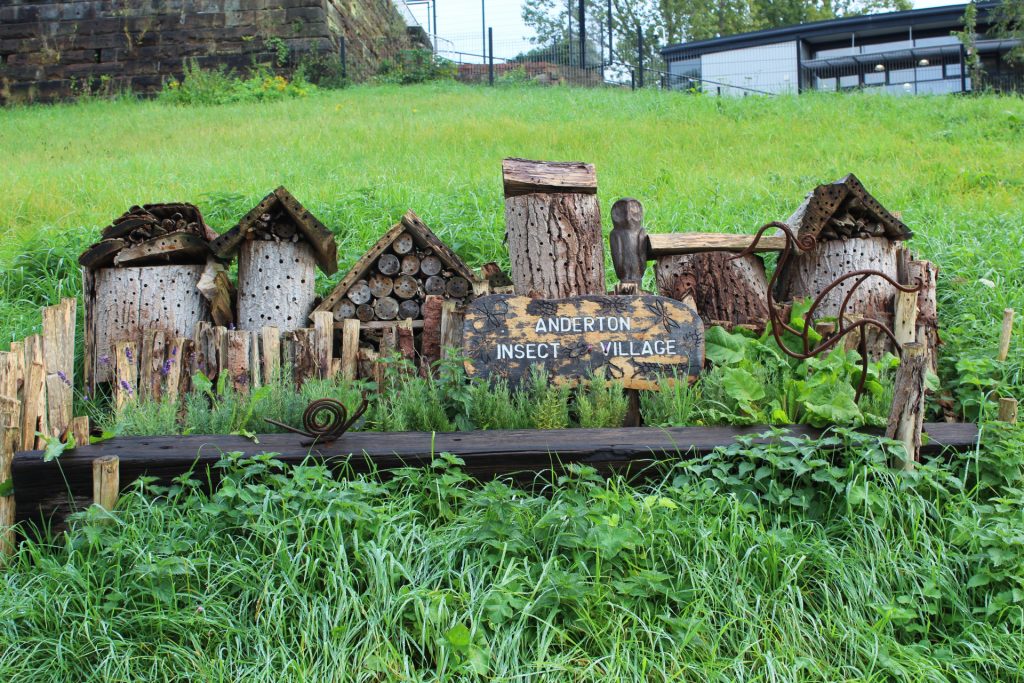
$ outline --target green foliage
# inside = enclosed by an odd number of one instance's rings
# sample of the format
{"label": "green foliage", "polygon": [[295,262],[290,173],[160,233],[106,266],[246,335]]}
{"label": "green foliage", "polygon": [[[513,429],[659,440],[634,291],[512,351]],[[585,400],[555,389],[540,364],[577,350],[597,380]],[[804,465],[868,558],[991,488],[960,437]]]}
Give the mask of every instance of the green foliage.
{"label": "green foliage", "polygon": [[[1020,428],[999,428],[990,445],[997,451],[1018,449],[1015,475],[971,489],[943,463],[924,464],[911,474],[889,469],[893,443],[841,429],[817,441],[776,433],[770,443],[748,438],[701,459],[666,464],[644,481],[600,477],[591,467],[575,465],[527,490],[500,479],[478,483],[465,473],[460,458],[442,452],[429,467],[339,478],[324,464],[284,465],[271,454],[248,457],[227,453],[215,467],[218,483],[207,492],[208,470],[186,473],[163,487],[144,477],[124,494],[111,514],[94,507],[73,516],[66,537],[27,538],[5,568],[0,610],[0,675],[11,680],[377,680],[510,680],[524,676],[543,681],[756,679],[770,667],[775,680],[1020,680],[1023,501],[1011,485],[1020,475]],[[968,466],[975,455],[963,454],[952,464]]]}
{"label": "green foliage", "polygon": [[455,63],[437,55],[431,50],[422,48],[400,50],[395,58],[382,61],[377,78],[378,82],[401,84],[405,85],[440,80],[453,80],[457,73],[457,67]]}
{"label": "green foliage", "polygon": [[161,101],[178,105],[217,105],[244,102],[265,102],[304,97],[316,90],[316,86],[307,82],[303,71],[297,71],[292,81],[263,68],[256,68],[250,76],[242,78],[223,68],[209,70],[200,68],[194,60],[185,62],[183,80],[171,79],[165,83],[159,97]]}
{"label": "green foliage", "polygon": [[336,55],[320,51],[317,45],[311,50],[303,55],[297,68],[295,74],[296,79],[301,79],[322,89],[339,89],[347,87],[350,83],[344,72],[340,58]]}
{"label": "green foliage", "polygon": [[628,408],[628,402],[621,383],[607,380],[603,373],[597,373],[586,383],[579,384],[574,392],[575,406],[579,426],[584,428],[622,427]]}
{"label": "green foliage", "polygon": [[536,365],[532,367],[527,390],[527,400],[530,412],[530,419],[531,427],[535,429],[561,429],[569,426],[569,406],[570,388],[565,384],[554,383],[542,366]]}

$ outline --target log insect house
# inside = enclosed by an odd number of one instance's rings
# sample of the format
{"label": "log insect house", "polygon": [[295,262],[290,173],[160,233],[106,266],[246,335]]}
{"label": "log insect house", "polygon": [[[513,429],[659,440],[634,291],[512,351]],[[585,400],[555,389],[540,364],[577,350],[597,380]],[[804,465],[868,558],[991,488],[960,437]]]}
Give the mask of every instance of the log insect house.
{"label": "log insect house", "polygon": [[191,204],[173,203],[134,206],[102,231],[102,240],[85,251],[78,260],[83,270],[83,287],[85,303],[85,381],[90,388],[114,378],[114,343],[129,342],[141,349],[145,333],[161,332],[166,338],[190,337],[197,323],[209,319],[209,306],[198,287],[211,252],[209,241],[216,236],[205,223],[199,210]]}
{"label": "log insect house", "polygon": [[[779,301],[816,298],[840,275],[860,270],[880,271],[897,282],[911,284],[914,278],[908,273],[912,256],[901,243],[913,236],[907,226],[874,198],[854,175],[850,174],[837,181],[816,187],[787,221],[799,243],[808,244],[813,240],[813,247],[806,251],[798,248],[779,277],[776,296]],[[882,278],[875,276],[866,278],[859,286],[856,278],[849,279],[826,294],[817,310],[816,319],[837,317],[848,294],[854,290],[845,308],[846,318],[868,317],[883,321],[889,328],[893,325],[896,294],[892,286]],[[885,338],[878,336],[868,339],[869,353],[875,358],[890,349]]]}
{"label": "log insect house", "polygon": [[211,248],[218,257],[226,260],[238,253],[237,329],[254,332],[265,327],[276,327],[281,333],[305,327],[315,301],[315,270],[318,265],[328,276],[337,271],[337,250],[334,235],[283,187],[278,187],[251,210],[230,230],[213,241]]}
{"label": "log insect house", "polygon": [[[395,328],[421,330],[422,355],[429,360],[436,360],[441,334],[441,306],[448,300],[451,306],[461,306],[474,296],[479,284],[472,271],[448,246],[443,243],[411,209],[361,257],[316,310],[332,312],[336,328],[345,329],[344,343],[348,346],[354,330],[361,330],[363,339],[379,346],[388,346],[387,333]],[[408,339],[402,353],[408,357],[412,340]]]}

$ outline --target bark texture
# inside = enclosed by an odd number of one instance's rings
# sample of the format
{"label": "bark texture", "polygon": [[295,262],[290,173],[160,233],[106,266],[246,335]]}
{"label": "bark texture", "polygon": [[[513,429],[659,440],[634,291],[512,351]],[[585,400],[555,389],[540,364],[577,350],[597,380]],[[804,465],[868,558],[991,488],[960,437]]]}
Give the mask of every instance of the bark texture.
{"label": "bark texture", "polygon": [[197,323],[209,319],[208,305],[197,288],[204,265],[171,265],[127,268],[109,268],[86,272],[85,280],[86,332],[86,366],[91,372],[87,378],[90,385],[111,380],[113,376],[113,343],[117,341],[134,341],[141,349],[144,329],[161,329],[168,338],[192,337]]}
{"label": "bark texture", "polygon": [[661,295],[680,300],[692,295],[698,312],[706,326],[723,323],[764,326],[768,320],[767,279],[763,262],[756,254],[734,260],[732,254],[723,251],[659,257],[655,269],[658,290]]}
{"label": "bark texture", "polygon": [[294,243],[252,240],[242,245],[239,251],[238,272],[238,329],[256,331],[268,326],[277,327],[281,333],[305,327],[314,304],[316,261],[312,248],[305,242]]}
{"label": "bark texture", "polygon": [[511,260],[512,278],[516,294],[554,299],[591,294],[603,294],[605,290],[604,264],[599,202],[595,194],[560,194],[532,193],[506,198],[506,234]]}

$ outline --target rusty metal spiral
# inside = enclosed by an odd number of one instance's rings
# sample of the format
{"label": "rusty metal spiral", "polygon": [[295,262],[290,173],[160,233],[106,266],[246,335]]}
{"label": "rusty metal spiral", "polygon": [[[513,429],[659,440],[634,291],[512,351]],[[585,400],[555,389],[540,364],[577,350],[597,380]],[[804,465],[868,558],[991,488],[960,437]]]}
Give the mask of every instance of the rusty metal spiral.
{"label": "rusty metal spiral", "polygon": [[312,445],[318,443],[330,443],[341,437],[364,414],[368,407],[368,399],[367,394],[363,392],[361,404],[350,418],[346,407],[339,401],[330,398],[314,399],[303,412],[301,429],[290,426],[269,418],[264,418],[268,422],[293,433],[308,437],[310,441],[303,442],[302,445]]}
{"label": "rusty metal spiral", "polygon": [[[886,274],[877,270],[863,269],[843,274],[823,289],[812,302],[806,314],[806,322],[802,330],[796,329],[783,320],[773,294],[777,280],[796,248],[805,252],[814,249],[818,240],[812,235],[806,234],[797,239],[788,224],[774,221],[762,226],[756,233],[750,245],[732,258],[737,259],[754,253],[760,239],[769,228],[777,228],[783,232],[786,240],[786,246],[768,283],[767,298],[771,332],[780,349],[789,356],[799,360],[805,360],[819,355],[837,345],[842,338],[857,330],[861,330],[859,349],[861,360],[861,375],[856,389],[855,400],[859,401],[865,385],[868,367],[868,357],[866,345],[866,327],[873,327],[888,337],[899,352],[901,346],[889,326],[874,318],[863,318],[847,327],[845,317],[846,309],[855,291],[870,277],[879,277],[901,292],[919,292],[924,285],[919,281],[912,287],[901,285]],[[809,336],[814,314],[825,298],[833,290],[852,278],[858,278],[845,296],[839,309],[836,332],[813,346]],[[802,352],[794,351],[787,347],[782,338],[782,332],[788,332],[801,339]]]}

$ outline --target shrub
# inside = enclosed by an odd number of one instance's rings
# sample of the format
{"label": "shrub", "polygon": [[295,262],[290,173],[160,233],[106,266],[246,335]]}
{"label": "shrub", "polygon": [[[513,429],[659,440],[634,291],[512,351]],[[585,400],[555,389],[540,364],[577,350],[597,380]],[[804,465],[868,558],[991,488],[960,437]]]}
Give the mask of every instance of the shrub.
{"label": "shrub", "polygon": [[166,82],[158,99],[168,103],[182,105],[215,105],[240,102],[251,102],[272,101],[305,96],[316,89],[316,85],[306,82],[302,71],[297,71],[292,81],[265,68],[257,68],[245,79],[222,67],[215,69],[203,69],[193,60],[185,63],[183,79],[179,81],[175,79]]}
{"label": "shrub", "polygon": [[431,50],[423,48],[400,50],[395,58],[382,61],[377,80],[388,83],[411,84],[437,80],[453,80],[457,73],[457,67],[454,62],[435,55]]}

